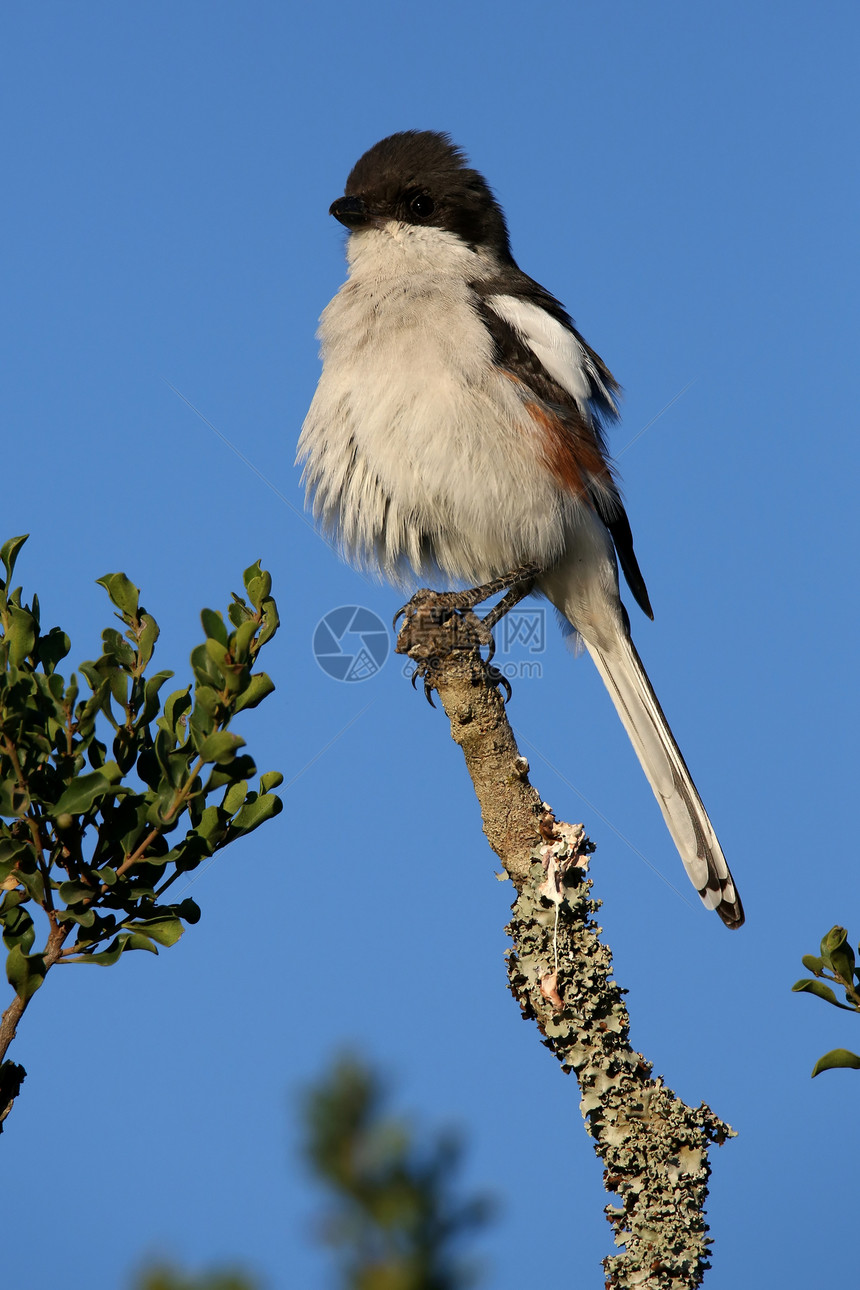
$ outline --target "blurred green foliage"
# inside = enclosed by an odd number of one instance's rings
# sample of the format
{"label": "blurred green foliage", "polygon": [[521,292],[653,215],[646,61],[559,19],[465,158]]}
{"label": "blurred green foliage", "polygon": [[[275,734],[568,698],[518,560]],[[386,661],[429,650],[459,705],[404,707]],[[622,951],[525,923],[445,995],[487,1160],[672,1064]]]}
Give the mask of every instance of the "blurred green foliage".
{"label": "blurred green foliage", "polygon": [[[793,991],[812,994],[841,1009],[860,1013],[860,972],[856,965],[855,954],[849,943],[847,930],[839,925],[833,927],[821,941],[820,955],[804,955],[802,961],[805,967],[813,973],[813,978],[800,979],[792,986]],[[813,1078],[824,1070],[839,1068],[860,1069],[860,1056],[846,1049],[836,1048],[820,1057],[812,1071]],[[845,1003],[840,1003],[831,985],[839,986],[844,991]]]}
{"label": "blurred green foliage", "polygon": [[205,638],[191,653],[193,683],[160,697],[170,671],[148,672],[160,628],[140,602],[138,590],[122,572],[100,577],[121,626],[104,629],[102,655],[66,678],[57,669],[71,645],[59,626],[43,632],[37,595],[27,604],[12,582],[16,560],[26,538],[17,536],[0,548],[0,783],[0,924],[7,951],[7,976],[19,1001],[4,1014],[2,1058],[23,1008],[56,963],[114,964],[124,952],[171,946],[201,914],[194,900],[164,900],[173,882],[280,812],[282,803],[273,791],[284,779],[278,772],[265,774],[251,787],[257,769],[230,725],[239,713],[258,704],[275,689],[266,673],[253,670],[261,650],[279,627],[269,574],[256,563],[243,574],[247,600],[234,595],[226,617],[207,608],[201,615]]}
{"label": "blurred green foliage", "polygon": [[491,1208],[485,1198],[462,1200],[454,1196],[454,1181],[460,1157],[460,1145],[451,1135],[440,1134],[425,1145],[417,1145],[407,1124],[384,1114],[384,1092],[379,1078],[358,1061],[345,1059],[337,1063],[330,1076],[308,1092],[305,1103],[306,1136],[305,1151],[309,1164],[330,1195],[330,1206],[320,1230],[323,1241],[338,1253],[341,1290],[461,1290],[475,1281],[474,1271],[458,1254],[464,1235],[486,1223]]}
{"label": "blurred green foliage", "polygon": [[[460,1253],[465,1236],[487,1222],[492,1208],[485,1198],[461,1199],[454,1192],[461,1152],[457,1140],[443,1133],[418,1144],[408,1124],[387,1114],[382,1081],[368,1066],[353,1059],[341,1059],[304,1097],[305,1157],[330,1200],[319,1227],[320,1239],[338,1254],[337,1278],[325,1282],[342,1290],[464,1290],[475,1283],[475,1273]],[[223,1269],[194,1276],[167,1265],[155,1264],[137,1277],[133,1290],[259,1290],[259,1284],[245,1272]],[[291,1284],[288,1269],[284,1284]]]}
{"label": "blurred green foliage", "polygon": [[159,1265],[146,1269],[135,1281],[134,1290],[257,1290],[258,1284],[240,1271],[215,1271],[198,1275],[187,1275],[168,1265]]}

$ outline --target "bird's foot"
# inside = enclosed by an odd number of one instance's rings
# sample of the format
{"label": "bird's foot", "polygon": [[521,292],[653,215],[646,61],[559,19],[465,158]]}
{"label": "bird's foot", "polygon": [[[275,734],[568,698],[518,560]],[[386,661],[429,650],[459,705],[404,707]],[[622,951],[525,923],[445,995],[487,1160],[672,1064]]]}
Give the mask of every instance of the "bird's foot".
{"label": "bird's foot", "polygon": [[[433,637],[433,645],[419,654],[413,646],[404,649],[401,644],[408,625],[402,627],[396,648],[397,652],[408,653],[415,666],[411,678],[413,688],[417,688],[419,678],[422,682],[425,696],[431,706],[435,706],[432,695],[433,690],[438,688],[439,680],[444,673],[445,659],[450,657],[451,650],[472,651],[466,655],[471,683],[476,684],[486,681],[503,691],[505,704],[512,698],[512,688],[509,680],[498,667],[480,653],[480,643],[477,639],[461,644],[452,644],[448,632],[452,619],[441,627],[447,638],[440,641],[439,635]],[[481,619],[475,621],[482,626]],[[472,626],[466,622],[467,630]]]}
{"label": "bird's foot", "polygon": [[[490,631],[503,616],[531,591],[541,570],[538,565],[526,565],[518,568],[503,576],[471,589],[451,592],[441,592],[426,588],[421,589],[394,615],[393,626],[397,629],[398,620],[403,617],[408,621],[417,616],[429,614],[435,626],[447,621],[456,613],[480,633],[484,624]],[[480,604],[502,591],[506,593],[482,620],[472,611]],[[492,643],[482,639],[481,643]]]}
{"label": "bird's foot", "polygon": [[447,652],[457,649],[471,649],[487,647],[491,658],[494,647],[491,627],[487,627],[465,598],[471,593],[439,592],[422,588],[396,613],[393,626],[397,629],[398,619],[403,618],[398,634],[396,649],[398,653],[405,653],[417,660],[439,654],[439,646],[443,635]]}
{"label": "bird's foot", "polygon": [[[540,569],[530,564],[476,588],[452,592],[438,592],[427,588],[419,590],[394,617],[395,629],[400,618],[404,619],[398,634],[396,652],[409,655],[418,666],[412,678],[414,686],[419,673],[424,681],[425,695],[432,704],[433,675],[441,658],[455,650],[472,650],[479,656],[481,667],[488,669],[493,683],[502,686],[508,700],[512,693],[510,683],[491,662],[495,650],[492,629],[501,618],[532,590]],[[474,612],[475,607],[501,591],[507,593],[482,619]],[[486,659],[479,655],[483,646],[487,649]]]}

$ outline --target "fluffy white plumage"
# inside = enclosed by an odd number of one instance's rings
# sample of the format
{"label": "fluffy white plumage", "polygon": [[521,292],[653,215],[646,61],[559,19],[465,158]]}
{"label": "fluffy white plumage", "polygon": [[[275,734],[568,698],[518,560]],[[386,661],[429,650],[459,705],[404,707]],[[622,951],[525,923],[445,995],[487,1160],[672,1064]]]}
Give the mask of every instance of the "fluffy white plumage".
{"label": "fluffy white plumage", "polygon": [[560,557],[580,504],[562,489],[543,466],[537,426],[526,410],[523,391],[492,364],[492,341],[474,309],[467,281],[489,273],[493,266],[448,231],[390,222],[349,239],[350,276],[321,317],[323,371],[299,440],[299,456],[315,514],[354,562],[377,567],[387,576],[404,581],[412,574],[428,576],[438,567],[449,579],[478,583],[530,562],[549,567]]}

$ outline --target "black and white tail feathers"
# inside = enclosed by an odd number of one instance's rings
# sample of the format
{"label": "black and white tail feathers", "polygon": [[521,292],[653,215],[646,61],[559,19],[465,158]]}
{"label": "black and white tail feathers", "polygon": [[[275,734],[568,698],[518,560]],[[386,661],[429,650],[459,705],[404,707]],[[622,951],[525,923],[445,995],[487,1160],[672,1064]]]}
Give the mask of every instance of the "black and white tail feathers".
{"label": "black and white tail feathers", "polygon": [[627,614],[619,598],[616,567],[607,531],[593,513],[584,519],[564,561],[540,581],[541,588],[577,631],[599,671],[653,791],[690,880],[707,908],[715,910],[729,928],[739,927],[744,921],[743,909],[729,867],[706,810],[630,636]]}

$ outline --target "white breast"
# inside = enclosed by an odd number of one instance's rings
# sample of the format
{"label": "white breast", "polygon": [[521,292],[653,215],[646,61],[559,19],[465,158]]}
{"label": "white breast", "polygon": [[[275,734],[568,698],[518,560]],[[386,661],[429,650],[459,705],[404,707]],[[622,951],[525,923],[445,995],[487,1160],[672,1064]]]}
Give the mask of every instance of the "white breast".
{"label": "white breast", "polygon": [[393,223],[349,238],[350,277],[321,316],[323,371],[298,446],[315,513],[355,561],[378,566],[390,578],[431,571],[434,564],[450,577],[476,583],[530,562],[549,564],[561,551],[569,506],[545,468],[518,387],[492,368],[492,341],[470,301],[469,281],[481,272],[480,258],[452,234]]}

